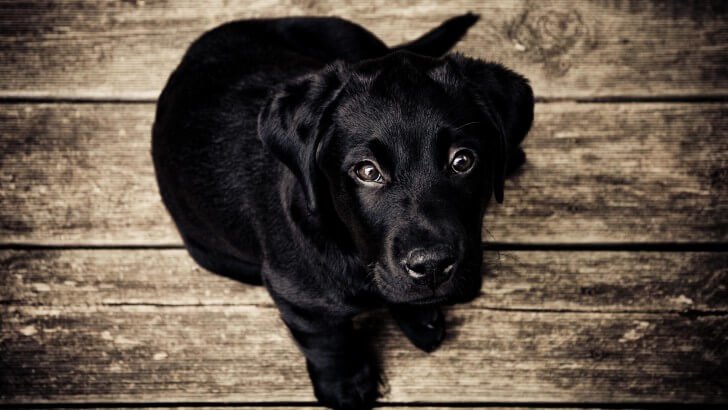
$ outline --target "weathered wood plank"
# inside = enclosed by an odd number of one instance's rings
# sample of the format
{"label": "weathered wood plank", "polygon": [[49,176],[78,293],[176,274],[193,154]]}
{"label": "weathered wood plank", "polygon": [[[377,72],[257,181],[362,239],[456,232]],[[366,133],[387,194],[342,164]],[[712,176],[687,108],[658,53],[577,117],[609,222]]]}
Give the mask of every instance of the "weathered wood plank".
{"label": "weathered wood plank", "polygon": [[0,106],[0,225],[0,237],[4,241],[59,243],[181,243],[159,197],[151,161],[150,146],[154,106],[148,105],[47,105],[21,104]]}
{"label": "weathered wood plank", "polygon": [[623,105],[578,104],[572,105],[548,104],[537,107],[535,126],[525,145],[529,160],[521,176],[507,183],[506,206],[494,208],[485,218],[485,227],[491,232],[483,237],[499,241],[596,243],[621,242],[698,242],[727,241],[728,233],[728,139],[722,124],[728,125],[728,105],[657,104]]}
{"label": "weathered wood plank", "polygon": [[[728,253],[604,252],[557,252],[515,251],[496,254],[486,252],[485,259],[492,273],[486,274],[482,295],[466,307],[476,309],[566,310],[575,311],[622,312],[728,311]],[[19,251],[3,250],[0,254],[0,304],[55,306],[129,305],[144,304],[164,306],[219,305],[243,305],[272,306],[272,302],[264,290],[211,274],[195,265],[184,250],[54,250]]]}
{"label": "weathered wood plank", "polygon": [[[486,218],[484,238],[488,241],[530,243],[711,242],[728,241],[728,104],[587,104],[555,103],[537,105],[535,126],[525,146],[530,158],[521,176],[508,182],[505,205],[492,207]],[[149,151],[150,129],[154,109],[151,104],[0,104],[0,242],[59,244],[181,244],[158,197]]]}
{"label": "weathered wood plank", "polygon": [[646,96],[725,95],[728,91],[728,77],[725,70],[728,40],[725,22],[728,11],[725,2],[604,1],[574,2],[563,1],[535,2],[524,0],[493,2],[458,0],[445,3],[401,1],[321,1],[285,0],[232,3],[220,0],[202,3],[193,1],[157,2],[79,1],[57,0],[48,2],[24,1],[2,2],[0,27],[0,96],[100,98],[156,98],[167,77],[190,42],[205,30],[232,19],[297,15],[338,15],[360,23],[391,44],[412,40],[449,17],[469,10],[480,14],[482,19],[457,49],[470,55],[500,61],[527,75],[533,82],[537,95],[543,97]]}
{"label": "weathered wood plank", "polygon": [[[497,312],[468,309],[453,309],[448,313],[451,336],[435,354],[427,355],[410,346],[389,321],[374,314],[360,324],[375,335],[385,371],[385,402],[630,402],[634,401],[687,402],[728,402],[728,351],[728,318],[724,316],[685,317],[668,314],[625,314]],[[312,397],[303,362],[273,309],[255,306],[218,306],[178,307],[134,306],[117,307],[79,306],[68,308],[3,306],[0,346],[3,352],[0,376],[0,401],[7,403],[57,401],[84,402],[105,401],[177,402],[194,401],[309,401]]]}

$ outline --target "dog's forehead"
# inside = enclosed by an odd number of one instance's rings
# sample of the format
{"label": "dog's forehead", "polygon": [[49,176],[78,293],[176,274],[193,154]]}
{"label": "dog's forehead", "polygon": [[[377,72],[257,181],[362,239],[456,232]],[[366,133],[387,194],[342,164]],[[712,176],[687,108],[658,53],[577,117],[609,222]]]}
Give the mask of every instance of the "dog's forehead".
{"label": "dog's forehead", "polygon": [[343,101],[335,120],[336,126],[344,140],[341,145],[349,148],[358,146],[369,147],[372,141],[377,141],[379,146],[387,148],[391,151],[397,151],[404,147],[410,148],[405,152],[419,152],[431,146],[433,141],[441,130],[448,127],[454,120],[449,117],[446,112],[430,101],[401,98],[397,100],[366,95]]}
{"label": "dog's forehead", "polygon": [[388,96],[378,95],[367,92],[361,92],[347,96],[340,101],[340,106],[336,113],[337,122],[349,128],[355,127],[359,128],[364,127],[371,131],[395,128],[400,131],[412,127],[419,128],[433,126],[449,119],[447,102],[412,93],[399,93],[395,96]]}
{"label": "dog's forehead", "polygon": [[421,93],[401,93],[395,98],[363,92],[348,96],[342,100],[334,116],[334,123],[345,140],[343,146],[365,145],[374,140],[378,140],[384,146],[393,148],[405,146],[426,148],[431,147],[435,138],[446,130],[456,128],[460,125],[472,121],[467,107],[463,107],[452,100],[441,98],[432,98]]}

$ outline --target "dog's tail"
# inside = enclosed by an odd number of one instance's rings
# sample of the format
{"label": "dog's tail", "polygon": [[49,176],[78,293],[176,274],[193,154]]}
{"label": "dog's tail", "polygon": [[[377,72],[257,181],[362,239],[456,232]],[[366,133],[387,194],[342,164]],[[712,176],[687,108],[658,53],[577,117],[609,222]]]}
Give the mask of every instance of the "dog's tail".
{"label": "dog's tail", "polygon": [[414,53],[432,57],[439,57],[447,53],[467,32],[469,28],[479,20],[479,15],[468,12],[468,13],[448,19],[439,26],[419,38],[415,40],[392,48],[392,51],[406,50]]}

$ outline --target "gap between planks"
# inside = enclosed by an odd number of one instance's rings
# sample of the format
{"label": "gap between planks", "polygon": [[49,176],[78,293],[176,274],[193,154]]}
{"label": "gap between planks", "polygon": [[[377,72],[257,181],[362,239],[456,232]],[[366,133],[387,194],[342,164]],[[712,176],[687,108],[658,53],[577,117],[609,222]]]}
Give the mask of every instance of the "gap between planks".
{"label": "gap between planks", "polygon": [[[705,242],[667,243],[651,242],[647,243],[635,242],[611,243],[538,243],[483,242],[480,247],[485,251],[547,251],[562,252],[581,251],[585,252],[604,251],[633,251],[656,252],[728,252],[728,242]],[[123,243],[110,244],[106,243],[76,243],[48,244],[32,242],[0,242],[0,250],[162,250],[185,249],[183,245],[176,243],[157,243],[153,244]]]}
{"label": "gap between planks", "polygon": [[[158,402],[148,403],[126,402],[90,402],[80,403],[0,404],[0,409],[15,409],[38,410],[44,409],[65,410],[96,409],[111,409],[115,410],[136,409],[181,410],[193,409],[198,410],[247,409],[256,408],[272,410],[282,410],[292,408],[304,410],[324,409],[316,403],[310,402],[230,402],[223,403],[209,402]],[[431,410],[447,408],[463,408],[483,410],[532,410],[541,409],[606,410],[610,409],[629,410],[670,410],[695,409],[697,405],[688,403],[683,404],[658,402],[638,403],[629,402],[623,403],[565,403],[545,402],[521,403],[474,402],[470,403],[422,402],[383,402],[377,404],[375,408],[384,410],[393,409],[410,409]],[[723,410],[724,405],[703,404],[699,407],[707,410],[714,409]]]}
{"label": "gap between planks", "polygon": [[[728,102],[728,95],[721,94],[717,95],[704,94],[684,95],[666,95],[641,96],[637,95],[612,95],[593,97],[566,96],[560,97],[535,97],[535,102],[541,104],[575,103],[579,104],[600,103],[604,104],[643,103],[724,103]],[[83,95],[79,96],[69,95],[40,95],[16,93],[0,93],[0,104],[21,104],[26,103],[31,104],[35,103],[40,104],[157,104],[157,98],[142,95],[138,96],[121,96],[117,97],[101,95]]]}

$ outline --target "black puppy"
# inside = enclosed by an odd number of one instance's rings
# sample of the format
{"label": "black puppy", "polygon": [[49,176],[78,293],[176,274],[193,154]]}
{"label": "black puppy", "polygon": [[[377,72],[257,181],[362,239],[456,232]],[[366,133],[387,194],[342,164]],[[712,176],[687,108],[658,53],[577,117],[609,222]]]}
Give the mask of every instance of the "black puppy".
{"label": "black puppy", "polygon": [[519,145],[531,126],[534,100],[527,80],[499,65],[456,55],[443,56],[478,18],[470,14],[451,19],[416,41],[391,49],[359,25],[336,18],[297,18],[239,21],[213,29],[192,44],[160,96],[153,133],[153,158],[161,195],[192,257],[205,269],[249,283],[264,283],[304,355],[316,396],[325,405],[337,408],[369,408],[378,396],[376,366],[352,328],[351,318],[369,307],[387,305],[407,337],[419,348],[431,352],[444,336],[444,321],[438,305],[469,301],[479,294],[481,283],[481,222],[490,196],[502,202],[505,173],[524,159]]}

